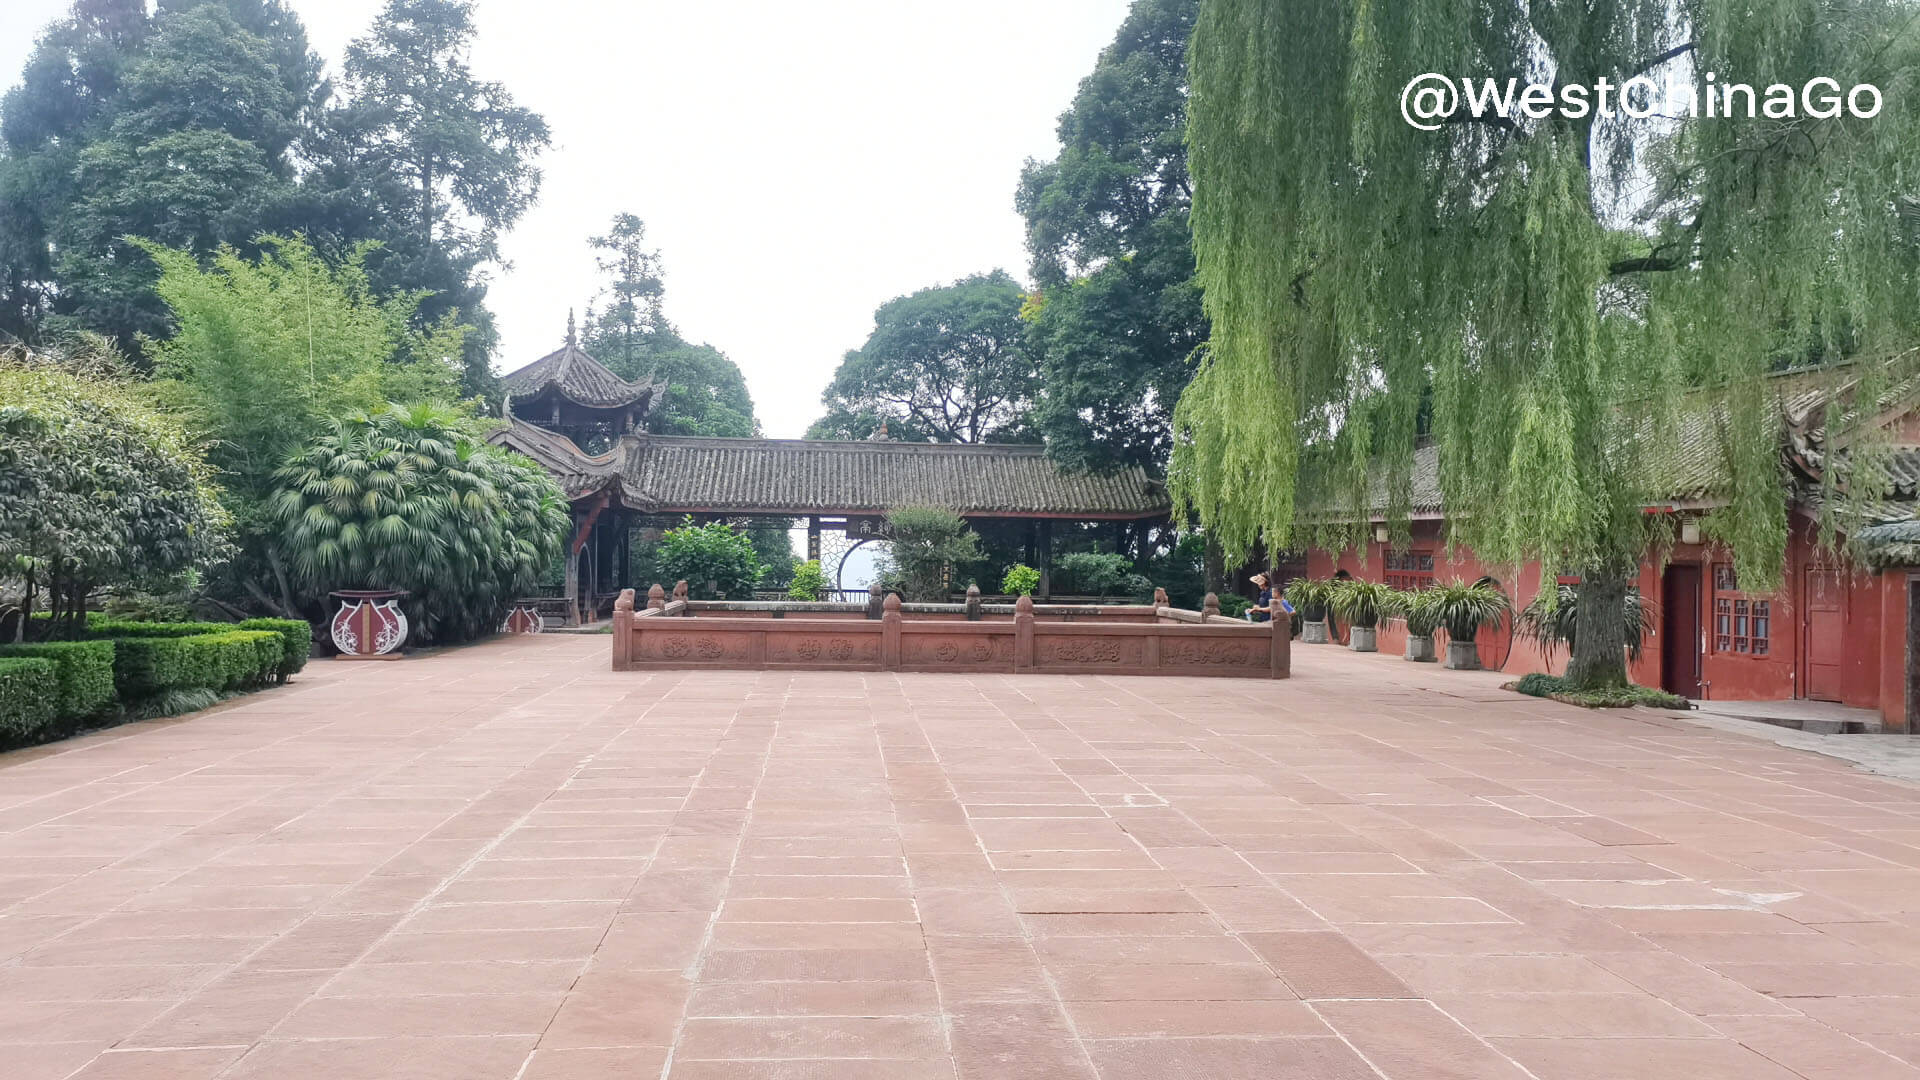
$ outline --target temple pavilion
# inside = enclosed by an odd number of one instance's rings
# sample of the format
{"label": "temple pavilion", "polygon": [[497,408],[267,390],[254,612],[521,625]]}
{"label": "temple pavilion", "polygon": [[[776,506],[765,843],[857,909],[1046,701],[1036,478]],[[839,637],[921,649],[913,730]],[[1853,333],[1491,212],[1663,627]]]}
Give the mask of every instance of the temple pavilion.
{"label": "temple pavilion", "polygon": [[525,454],[552,472],[570,501],[573,530],[564,576],[563,617],[570,626],[606,613],[620,589],[650,585],[630,579],[631,532],[652,519],[736,520],[760,517],[806,522],[809,558],[821,558],[821,534],[839,532],[854,543],[884,538],[884,513],[911,504],[951,508],[976,527],[1023,530],[1030,564],[1042,571],[1041,596],[1048,595],[1053,529],[1058,522],[1107,522],[1116,534],[1164,521],[1170,509],[1165,489],[1139,468],[1100,474],[1064,472],[1037,445],[827,441],[666,436],[647,433],[646,419],[667,389],[660,381],[624,381],[579,347],[570,322],[565,346],[502,377],[505,423],[488,440]]}

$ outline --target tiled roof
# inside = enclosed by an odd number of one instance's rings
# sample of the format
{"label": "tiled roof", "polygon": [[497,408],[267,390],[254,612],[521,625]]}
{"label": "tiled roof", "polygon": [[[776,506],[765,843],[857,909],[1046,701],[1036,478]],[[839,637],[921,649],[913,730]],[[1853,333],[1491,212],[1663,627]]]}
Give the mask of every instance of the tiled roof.
{"label": "tiled roof", "polygon": [[[1855,409],[1854,392],[1860,382],[1850,367],[1787,372],[1770,378],[1768,390],[1780,413],[1786,434],[1782,455],[1797,467],[1803,481],[1818,478],[1826,440],[1825,409],[1829,402],[1839,402],[1843,408]],[[1717,405],[1680,412],[1668,452],[1657,462],[1664,499],[1677,504],[1710,504],[1717,499],[1726,475],[1718,428],[1723,408]],[[1411,510],[1418,515],[1437,515],[1442,509],[1438,448],[1424,444],[1416,448],[1411,479]],[[1901,369],[1874,402],[1874,412],[1888,422],[1915,405],[1920,393],[1920,357],[1909,354],[1894,361]],[[1890,467],[1894,481],[1893,499],[1910,502],[1920,497],[1920,448],[1897,448]],[[1389,503],[1385,476],[1377,474],[1372,480],[1369,509],[1376,515],[1386,513]]]}
{"label": "tiled roof", "polygon": [[560,349],[502,377],[502,386],[512,398],[531,398],[551,385],[563,396],[578,404],[601,408],[616,408],[652,400],[662,388],[656,383],[635,383],[622,380],[571,341]]}
{"label": "tiled roof", "polygon": [[609,454],[590,458],[564,438],[517,420],[492,439],[533,456],[559,477],[573,499],[616,482],[623,503],[646,512],[875,514],[906,505],[938,505],[971,516],[1046,516],[1129,519],[1159,516],[1170,510],[1165,490],[1137,468],[1110,474],[1078,474],[1061,471],[1038,445],[949,444],[705,438],[628,435]]}

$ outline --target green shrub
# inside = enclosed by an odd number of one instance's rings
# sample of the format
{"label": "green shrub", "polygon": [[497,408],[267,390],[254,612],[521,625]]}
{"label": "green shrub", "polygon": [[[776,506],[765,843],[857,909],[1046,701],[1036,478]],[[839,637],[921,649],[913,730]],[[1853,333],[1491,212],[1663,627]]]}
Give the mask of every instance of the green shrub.
{"label": "green shrub", "polygon": [[264,682],[272,678],[284,663],[285,636],[273,630],[233,630],[221,633],[171,637],[128,637],[115,639],[115,682],[121,698],[126,701],[155,696],[169,691],[192,689],[226,690]]}
{"label": "green shrub", "polygon": [[1242,595],[1231,593],[1217,594],[1220,612],[1224,616],[1234,618],[1243,618],[1246,612],[1253,604],[1252,600]]}
{"label": "green shrub", "polygon": [[37,657],[11,657],[0,660],[0,737],[10,741],[35,738],[51,724],[55,717],[59,688],[57,669],[53,661]]}
{"label": "green shrub", "polygon": [[697,526],[689,515],[681,526],[663,533],[657,546],[657,567],[669,579],[661,583],[669,587],[681,579],[688,583],[690,598],[707,600],[720,599],[749,599],[762,573],[762,566],[749,536],[723,521]]}
{"label": "green shrub", "polygon": [[958,514],[949,509],[927,506],[907,506],[888,511],[888,553],[883,557],[882,576],[884,581],[890,572],[896,576],[904,599],[911,602],[945,602],[950,590],[949,574],[954,567],[974,562],[982,556],[978,539]]}
{"label": "green shrub", "polygon": [[275,681],[284,682],[293,674],[303,669],[312,648],[312,625],[304,621],[272,618],[256,618],[237,623],[209,622],[204,621],[167,623],[115,619],[99,613],[91,613],[86,624],[89,638],[128,639],[178,638],[232,633],[237,630],[274,632],[281,640],[281,654],[272,673]]}
{"label": "green shrub", "polygon": [[1104,597],[1121,595],[1151,596],[1152,585],[1145,577],[1134,572],[1131,560],[1118,553],[1077,552],[1060,556],[1054,563],[1055,590],[1063,593]]}
{"label": "green shrub", "polygon": [[1037,589],[1041,576],[1038,570],[1023,564],[1014,564],[1005,571],[1001,585],[1001,592],[1013,596],[1030,595]]}
{"label": "green shrub", "polygon": [[55,667],[58,686],[55,713],[62,720],[80,720],[98,713],[113,700],[114,692],[114,646],[109,641],[83,641],[79,642],[51,642],[0,646],[0,657],[34,657],[50,661]]}
{"label": "green shrub", "polygon": [[1685,698],[1658,689],[1634,685],[1583,690],[1574,688],[1562,677],[1539,673],[1524,676],[1509,687],[1521,693],[1591,708],[1644,706],[1663,709],[1684,710],[1694,707]]}
{"label": "green shrub", "polygon": [[274,674],[275,681],[283,683],[304,668],[312,651],[313,629],[310,623],[300,620],[269,618],[256,618],[242,621],[236,625],[241,630],[266,630],[278,633],[282,639],[282,653]]}
{"label": "green shrub", "polygon": [[823,599],[830,585],[819,560],[810,560],[799,564],[794,568],[791,581],[787,589],[787,598],[792,601],[811,602]]}

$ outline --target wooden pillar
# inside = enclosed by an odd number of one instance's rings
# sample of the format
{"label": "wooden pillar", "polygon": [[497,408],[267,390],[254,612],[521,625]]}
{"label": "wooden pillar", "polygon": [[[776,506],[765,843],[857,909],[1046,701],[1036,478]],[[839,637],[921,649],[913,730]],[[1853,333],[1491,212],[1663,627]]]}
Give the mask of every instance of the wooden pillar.
{"label": "wooden pillar", "polygon": [[631,588],[634,584],[631,579],[631,515],[623,515],[620,524],[617,556],[618,562],[618,576],[616,587],[622,589]]}
{"label": "wooden pillar", "polygon": [[589,530],[587,551],[588,573],[585,590],[586,605],[585,618],[588,623],[597,620],[597,601],[600,594],[600,538],[602,530],[597,526]]}
{"label": "wooden pillar", "polygon": [[810,515],[807,520],[807,560],[818,562],[821,558],[821,528],[818,516]]}
{"label": "wooden pillar", "polygon": [[1037,519],[1028,519],[1026,532],[1024,565],[1037,568],[1038,558],[1038,548],[1037,539],[1039,524]]}
{"label": "wooden pillar", "polygon": [[570,542],[567,547],[564,580],[564,595],[566,602],[566,614],[565,625],[571,627],[580,625],[579,596],[579,570],[580,550]]}
{"label": "wooden pillar", "polygon": [[1052,520],[1042,518],[1038,526],[1038,569],[1040,576],[1036,594],[1043,600],[1051,598],[1051,568],[1053,551]]}

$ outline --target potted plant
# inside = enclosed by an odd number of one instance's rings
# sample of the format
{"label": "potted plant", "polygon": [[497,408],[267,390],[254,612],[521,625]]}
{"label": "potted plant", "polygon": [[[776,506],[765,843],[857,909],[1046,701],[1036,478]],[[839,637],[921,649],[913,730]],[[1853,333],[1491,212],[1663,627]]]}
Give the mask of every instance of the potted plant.
{"label": "potted plant", "polygon": [[1435,632],[1439,624],[1439,618],[1433,603],[1433,590],[1411,590],[1398,592],[1395,597],[1393,614],[1403,622],[1407,635],[1404,658],[1413,662],[1432,662],[1436,660]]}
{"label": "potted plant", "polygon": [[1359,652],[1377,652],[1377,627],[1381,618],[1390,611],[1395,591],[1385,583],[1352,578],[1333,583],[1328,602],[1329,609],[1350,626],[1349,649]]}
{"label": "potted plant", "polygon": [[1331,581],[1296,578],[1287,584],[1283,592],[1285,599],[1298,613],[1302,621],[1302,642],[1308,644],[1324,644],[1330,641],[1326,619],[1332,586]]}
{"label": "potted plant", "polygon": [[1431,587],[1428,603],[1433,607],[1436,625],[1445,628],[1449,639],[1445,667],[1458,670],[1477,670],[1480,666],[1475,638],[1480,628],[1498,625],[1510,610],[1510,600],[1491,584],[1477,582],[1472,584],[1455,580]]}

